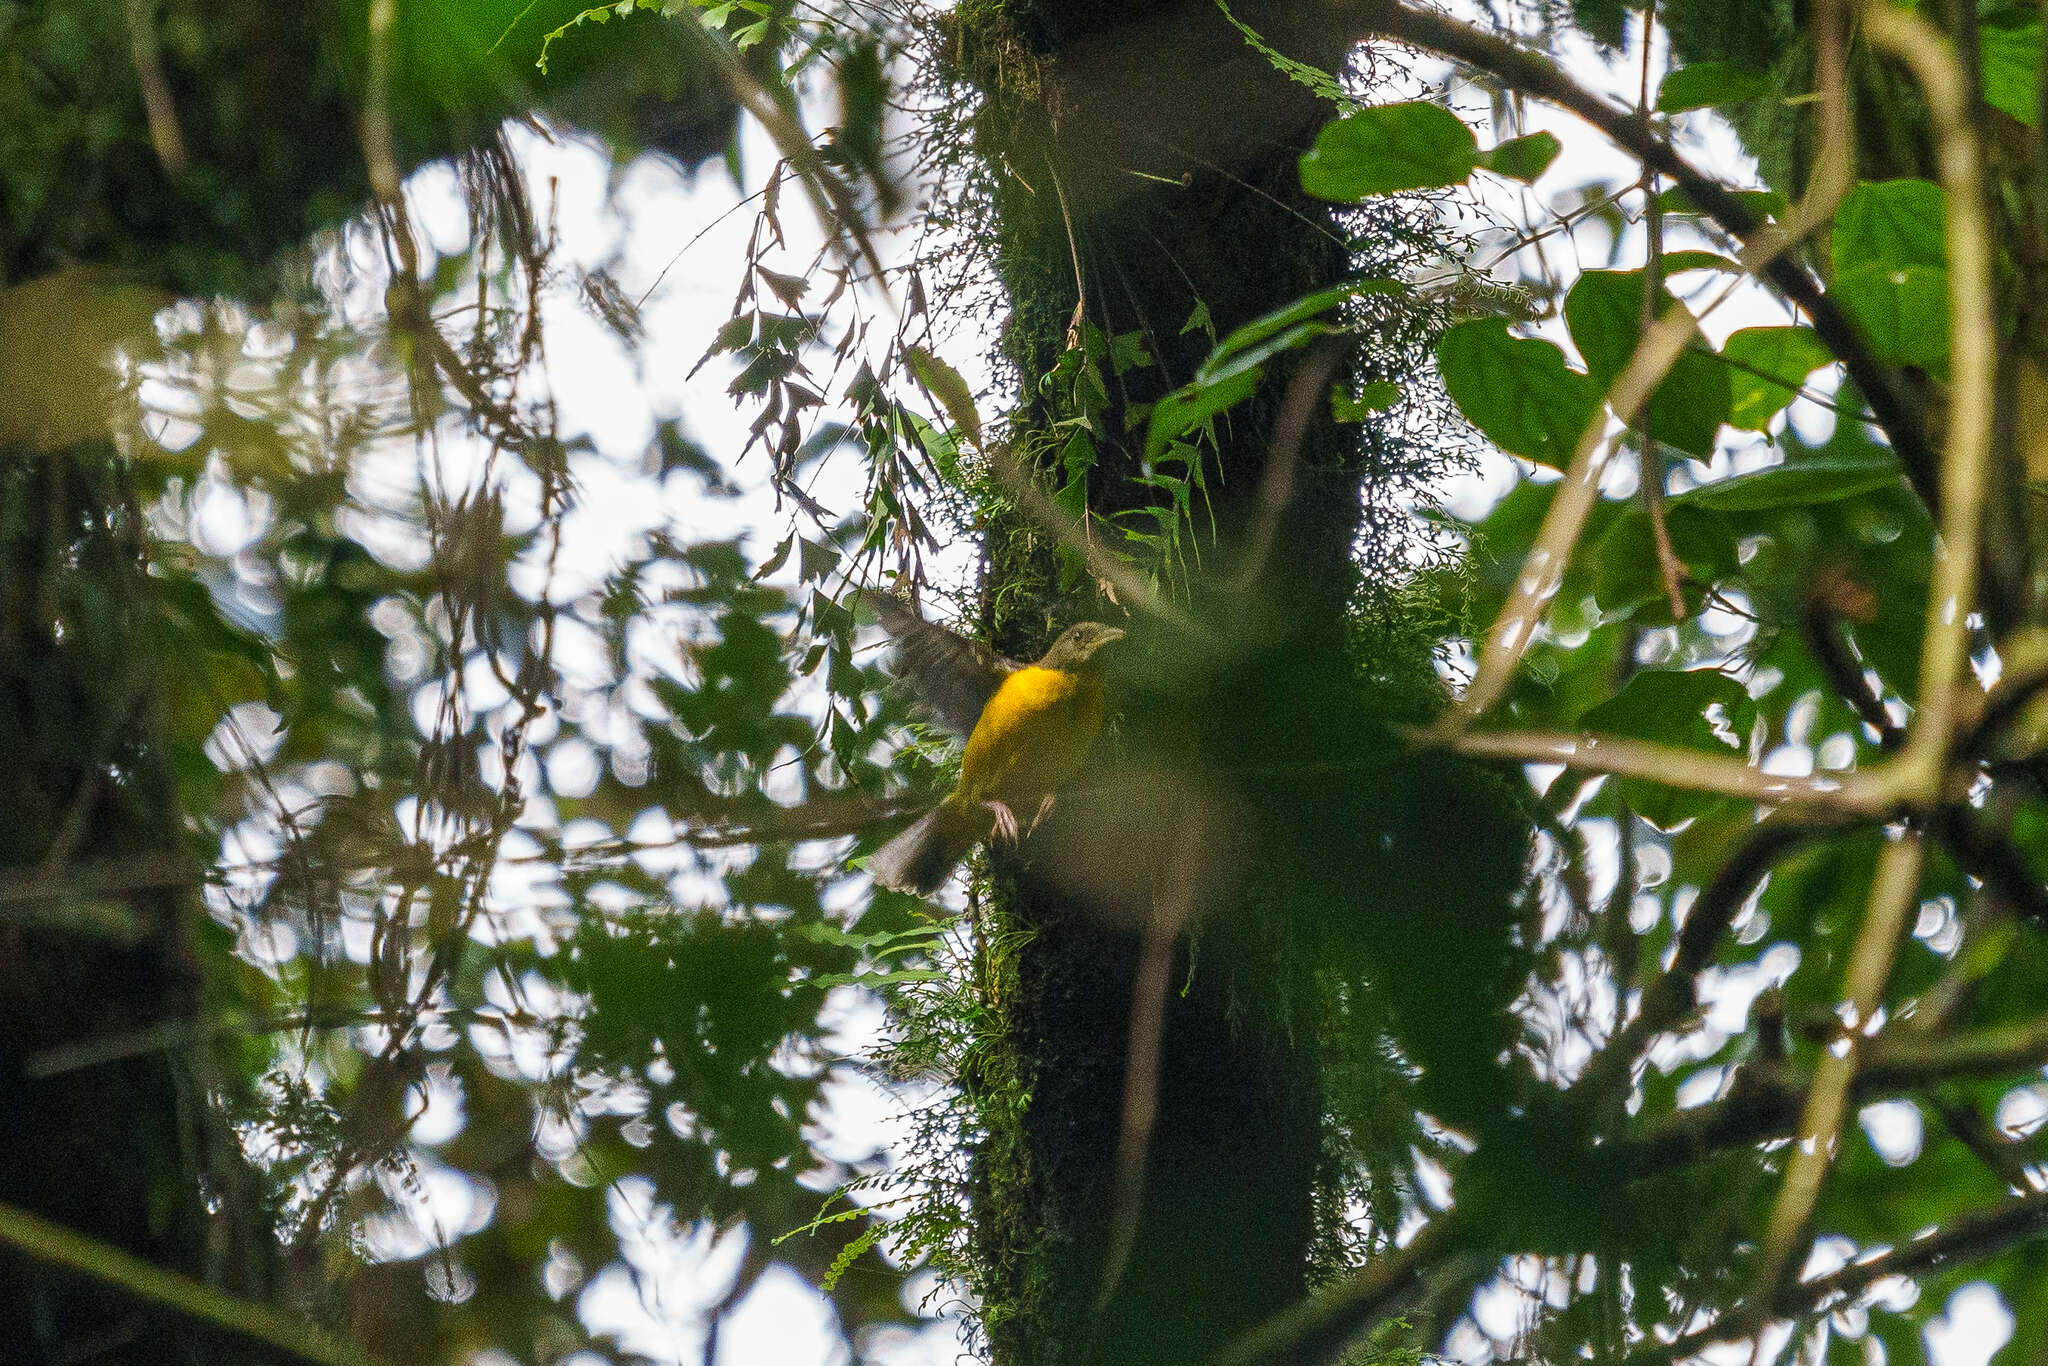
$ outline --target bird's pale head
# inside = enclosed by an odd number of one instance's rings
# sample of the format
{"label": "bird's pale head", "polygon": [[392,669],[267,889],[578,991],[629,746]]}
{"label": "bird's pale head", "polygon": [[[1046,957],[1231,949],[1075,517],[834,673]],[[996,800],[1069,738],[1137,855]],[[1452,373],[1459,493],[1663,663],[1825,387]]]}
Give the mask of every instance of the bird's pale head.
{"label": "bird's pale head", "polygon": [[1123,630],[1095,622],[1078,622],[1065,630],[1039,662],[1041,667],[1072,671],[1089,666],[1102,648],[1124,638]]}

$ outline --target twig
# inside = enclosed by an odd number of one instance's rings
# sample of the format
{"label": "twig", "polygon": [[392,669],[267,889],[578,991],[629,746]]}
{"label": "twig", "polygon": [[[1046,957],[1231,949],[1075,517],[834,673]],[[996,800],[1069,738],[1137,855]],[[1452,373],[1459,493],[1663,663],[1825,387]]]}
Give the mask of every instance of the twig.
{"label": "twig", "polygon": [[1256,583],[1271,552],[1283,514],[1292,499],[1303,445],[1310,423],[1321,406],[1338,361],[1338,347],[1327,338],[1304,356],[1291,380],[1275,422],[1259,492],[1258,506],[1234,586],[1242,592]]}
{"label": "twig", "polygon": [[[1744,1064],[1733,1091],[1723,1099],[1667,1115],[1644,1133],[1615,1144],[1614,1172],[1625,1179],[1637,1179],[1668,1171],[1712,1153],[1787,1136],[1798,1122],[1800,1099],[1811,1082],[1784,1064],[1760,1065]],[[2037,1070],[2048,1062],[2048,1020],[1991,1028],[1944,1040],[1926,1040],[1911,1032],[1890,1032],[1872,1041],[1850,1087],[1850,1098],[1858,1103],[1917,1092],[1949,1082],[2000,1080]]]}
{"label": "twig", "polygon": [[2022,851],[2009,835],[1981,819],[1966,805],[1947,805],[1936,811],[1932,827],[1966,872],[1983,883],[1986,889],[2006,902],[2012,910],[2038,927],[2048,928],[2048,891]]}
{"label": "twig", "polygon": [[1148,1153],[1156,1123],[1165,1020],[1171,984],[1174,947],[1194,915],[1203,850],[1211,833],[1199,816],[1192,811],[1182,818],[1179,855],[1166,868],[1167,885],[1156,898],[1144,929],[1137,970],[1133,976],[1122,1111],[1117,1150],[1109,1244],[1093,1313],[1093,1328],[1099,1329],[1125,1273],[1141,1227]]}
{"label": "twig", "polygon": [[287,1316],[268,1307],[237,1299],[212,1287],[13,1206],[0,1204],[0,1239],[39,1260],[77,1272],[190,1318],[281,1350],[296,1358],[326,1366],[376,1366],[377,1359],[351,1344],[332,1338],[313,1324]]}
{"label": "twig", "polygon": [[1677,307],[1644,331],[1635,351],[1582,432],[1566,475],[1557,490],[1513,591],[1490,629],[1471,685],[1431,731],[1432,740],[1452,741],[1504,694],[1562,582],[1571,557],[1596,503],[1607,463],[1619,440],[1606,434],[1608,405],[1623,423],[1630,422],[1697,332],[1699,323],[1689,309]]}
{"label": "twig", "polygon": [[1453,1206],[1422,1227],[1408,1246],[1383,1254],[1346,1279],[1272,1317],[1219,1352],[1208,1366],[1250,1366],[1269,1361],[1309,1361],[1332,1357],[1414,1285],[1424,1270],[1453,1253],[1465,1238],[1463,1208]]}
{"label": "twig", "polygon": [[1814,1074],[1781,1190],[1761,1242],[1753,1305],[1773,1305],[1806,1231],[1823,1179],[1832,1162],[1857,1068],[1857,1053],[1866,1029],[1881,1005],[1899,942],[1916,907],[1924,848],[1922,836],[1910,830],[1885,845],[1878,862],[1867,911],[1851,953],[1846,976],[1844,1025],[1836,1044],[1824,1052]]}
{"label": "twig", "polygon": [[[1992,1208],[1960,1216],[1948,1226],[1922,1236],[1882,1254],[1855,1261],[1833,1273],[1788,1288],[1772,1305],[1773,1312],[1790,1315],[1814,1312],[1846,1298],[1887,1277],[1909,1277],[1955,1263],[1983,1261],[2048,1232],[2048,1191],[2019,1197]],[[1742,1310],[1733,1310],[1720,1321],[1669,1342],[1647,1344],[1626,1357],[1623,1366],[1656,1366],[1694,1355],[1707,1346],[1754,1330],[1754,1325],[1738,1328],[1726,1326],[1726,1319]]]}
{"label": "twig", "polygon": [[[707,27],[695,7],[684,5],[673,11],[682,30],[708,59],[735,99],[762,125],[801,178],[822,221],[836,241],[842,238],[851,245],[846,255],[865,265],[878,283],[884,279],[884,269],[848,187],[827,164],[797,119],[779,102],[774,93],[746,68],[724,38]],[[881,296],[893,306],[893,295],[884,289]]]}
{"label": "twig", "polygon": [[[1654,436],[1652,405],[1644,404],[1639,423],[1639,483],[1645,511],[1651,529],[1654,552],[1674,623],[1685,620],[1683,581],[1687,573],[1672,544],[1666,513],[1665,467]],[[1646,248],[1639,332],[1647,332],[1657,319],[1663,286],[1663,228],[1655,170],[1645,166],[1642,178]],[[1638,117],[1648,125],[1651,117],[1650,84],[1656,11],[1654,1],[1644,11],[1641,45]]]}
{"label": "twig", "polygon": [[1839,596],[1850,586],[1842,579],[1828,579],[1825,572],[1807,593],[1800,618],[1801,634],[1810,652],[1837,694],[1877,736],[1881,749],[1895,751],[1905,738],[1903,730],[1891,716],[1877,690],[1871,686],[1862,663],[1854,656],[1845,637]]}
{"label": "twig", "polygon": [[1672,963],[1643,991],[1637,1015],[1596,1055],[1572,1089],[1576,1094],[1597,1098],[1620,1086],[1632,1073],[1635,1060],[1653,1039],[1698,1007],[1698,974],[1706,968],[1730,923],[1769,868],[1806,841],[1839,826],[1796,821],[1777,815],[1756,826],[1694,903],[1679,934]]}

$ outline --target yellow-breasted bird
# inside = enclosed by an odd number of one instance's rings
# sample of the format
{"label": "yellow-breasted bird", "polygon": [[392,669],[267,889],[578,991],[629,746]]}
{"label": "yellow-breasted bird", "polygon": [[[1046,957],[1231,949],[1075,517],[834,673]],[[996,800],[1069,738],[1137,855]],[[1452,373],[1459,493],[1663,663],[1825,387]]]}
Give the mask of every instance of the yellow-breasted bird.
{"label": "yellow-breasted bird", "polygon": [[884,626],[898,644],[898,673],[909,679],[942,722],[966,738],[958,784],[949,796],[870,857],[866,870],[883,887],[925,895],[935,891],[972,847],[995,831],[1014,842],[1020,838],[1016,810],[1035,809],[1032,828],[1049,812],[1056,792],[1078,771],[1102,723],[1104,707],[1101,649],[1125,636],[1124,631],[1091,621],[1072,624],[1037,663],[1024,665],[923,619],[894,599],[869,593]]}

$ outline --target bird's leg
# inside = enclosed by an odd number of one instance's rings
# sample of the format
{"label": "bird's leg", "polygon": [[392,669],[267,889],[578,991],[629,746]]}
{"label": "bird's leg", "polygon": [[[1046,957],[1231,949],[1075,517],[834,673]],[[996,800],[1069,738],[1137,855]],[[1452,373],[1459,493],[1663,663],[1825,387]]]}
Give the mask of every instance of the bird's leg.
{"label": "bird's leg", "polygon": [[1049,791],[1043,797],[1032,820],[1024,833],[1026,838],[1033,834],[1040,824],[1046,819],[1053,809],[1055,801],[1055,794]]}
{"label": "bird's leg", "polygon": [[1016,816],[1009,806],[1000,800],[991,799],[984,802],[984,806],[992,812],[994,823],[994,835],[1014,846],[1020,843],[1020,832]]}

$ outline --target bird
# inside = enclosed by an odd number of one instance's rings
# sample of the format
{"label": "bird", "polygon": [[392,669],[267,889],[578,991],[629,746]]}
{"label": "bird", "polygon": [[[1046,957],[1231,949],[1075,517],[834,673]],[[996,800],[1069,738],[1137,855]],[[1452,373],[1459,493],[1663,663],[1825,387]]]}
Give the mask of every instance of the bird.
{"label": "bird", "polygon": [[[1102,649],[1126,637],[1123,630],[1090,620],[1071,624],[1036,663],[1025,665],[926,620],[892,597],[866,594],[898,648],[898,673],[909,679],[942,723],[967,738],[954,791],[869,857],[865,869],[879,886],[923,896],[935,892],[974,845],[994,834],[1016,844],[1050,813],[1056,792],[1081,768],[1105,715]],[[1037,808],[1030,825],[1020,830],[1016,810]]]}

